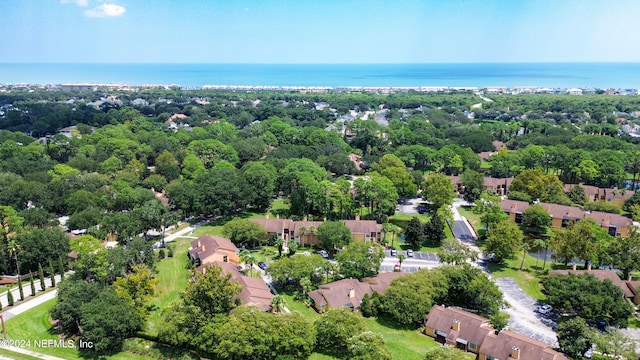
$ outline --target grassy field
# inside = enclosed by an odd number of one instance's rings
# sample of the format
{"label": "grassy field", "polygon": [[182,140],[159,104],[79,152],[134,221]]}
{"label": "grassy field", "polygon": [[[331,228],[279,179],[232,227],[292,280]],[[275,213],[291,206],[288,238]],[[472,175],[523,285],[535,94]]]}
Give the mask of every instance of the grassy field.
{"label": "grassy field", "polygon": [[179,238],[167,245],[172,247],[174,252],[174,256],[170,258],[169,257],[159,260],[156,264],[156,268],[157,272],[155,276],[158,281],[155,297],[150,304],[152,311],[150,311],[146,331],[149,335],[157,335],[158,327],[161,321],[161,311],[173,302],[178,300],[180,291],[186,288],[188,283],[189,269],[188,270],[189,261],[186,255],[192,238]]}
{"label": "grassy field", "polygon": [[458,210],[461,215],[465,217],[474,228],[481,226],[480,220],[481,216],[481,214],[477,214],[473,211],[471,207],[459,207]]}
{"label": "grassy field", "polygon": [[[420,360],[424,359],[424,350],[431,347],[440,346],[433,339],[421,333],[416,329],[399,326],[393,322],[383,319],[367,318],[365,319],[368,330],[377,333],[382,334],[385,340],[387,349],[391,354],[393,359],[397,359]],[[317,320],[320,316],[316,311],[311,308],[307,307],[304,303],[294,300],[292,295],[282,294],[285,299],[287,308],[292,311],[298,311],[306,318],[311,321]],[[335,359],[337,358],[325,354],[315,353],[309,358],[314,360]]]}
{"label": "grassy field", "polygon": [[[42,304],[28,311],[14,317],[6,321],[7,334],[9,339],[54,340],[58,341],[58,336],[56,332],[53,328],[49,320],[49,312],[57,300],[53,299]],[[42,348],[31,347],[29,350],[58,357],[65,359],[82,359],[79,355],[77,349],[73,348],[54,347]],[[149,358],[126,352],[122,352],[107,358],[117,360],[132,359],[149,359]]]}

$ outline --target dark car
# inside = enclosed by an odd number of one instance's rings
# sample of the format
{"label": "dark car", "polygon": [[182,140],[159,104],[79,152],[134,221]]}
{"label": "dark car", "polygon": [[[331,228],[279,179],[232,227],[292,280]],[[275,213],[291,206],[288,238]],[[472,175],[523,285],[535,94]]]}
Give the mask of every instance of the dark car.
{"label": "dark car", "polygon": [[418,205],[417,210],[419,214],[424,214],[428,212],[428,208],[425,206],[419,206]]}
{"label": "dark car", "polygon": [[397,256],[397,249],[395,247],[391,247],[390,250],[390,255],[393,256]]}
{"label": "dark car", "polygon": [[266,270],[268,266],[265,262],[259,262],[258,265],[259,268],[263,270]]}

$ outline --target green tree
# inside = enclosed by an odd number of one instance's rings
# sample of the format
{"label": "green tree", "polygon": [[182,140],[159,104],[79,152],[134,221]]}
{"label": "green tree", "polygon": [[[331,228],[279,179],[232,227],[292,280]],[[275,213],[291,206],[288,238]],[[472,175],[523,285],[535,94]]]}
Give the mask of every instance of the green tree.
{"label": "green tree", "polygon": [[56,286],[55,271],[53,265],[53,264],[50,259],[49,262],[49,271],[51,279],[51,287],[55,287]]}
{"label": "green tree", "polygon": [[247,359],[303,359],[308,357],[313,350],[316,336],[313,325],[297,312],[279,314],[275,316],[264,312],[253,306],[241,306],[232,313],[228,322],[222,326],[216,326],[212,336],[206,336],[213,340],[210,347],[204,346],[204,341],[200,341],[201,347],[212,353],[211,358],[236,360]]}
{"label": "green tree", "polygon": [[276,295],[272,298],[271,303],[272,311],[277,314],[280,313],[284,310],[285,306],[285,300],[283,296],[281,295]]}
{"label": "green tree", "polygon": [[334,254],[336,250],[348,245],[352,240],[351,233],[348,227],[341,222],[337,221],[325,221],[324,223],[318,226],[318,231],[317,235],[319,240],[320,247],[332,254]]}
{"label": "green tree", "polygon": [[405,243],[409,244],[413,249],[418,249],[421,247],[424,240],[423,225],[418,218],[414,216],[408,223],[404,231],[404,237]]}
{"label": "green tree", "polygon": [[[539,250],[544,250],[544,255],[543,266],[542,271],[544,271],[546,267],[547,257],[548,250],[550,242],[548,238],[544,237],[542,238],[535,239],[532,245],[536,248]],[[536,268],[538,265],[538,257],[536,257]]]}
{"label": "green tree", "polygon": [[345,351],[351,337],[358,335],[366,331],[366,326],[364,318],[358,313],[346,308],[332,309],[321,315],[321,317],[315,321],[316,337],[316,345],[318,349],[332,353],[340,354],[341,351]]}
{"label": "green tree", "polygon": [[422,184],[423,196],[426,200],[432,203],[434,210],[436,210],[443,206],[451,204],[455,196],[452,181],[442,174],[436,174],[427,178]]}
{"label": "green tree", "polygon": [[580,205],[584,205],[587,200],[587,196],[583,186],[577,185],[575,185],[571,187],[571,189],[566,194],[571,201],[576,204]]}
{"label": "green tree", "polygon": [[165,149],[155,160],[155,173],[162,176],[169,182],[179,177],[180,173],[179,163],[173,154],[166,150]]}
{"label": "green tree", "polygon": [[618,270],[622,271],[622,278],[627,279],[631,272],[640,270],[640,232],[633,230],[628,236],[617,238],[616,241],[612,241],[607,248],[608,258],[612,260],[612,265]]}
{"label": "green tree", "polygon": [[13,306],[14,304],[14,299],[10,288],[9,290],[8,288],[7,293],[7,300],[8,306]]}
{"label": "green tree", "polygon": [[251,277],[253,265],[254,264],[256,263],[256,259],[255,256],[253,256],[251,252],[247,250],[244,250],[240,252],[240,260],[248,267],[249,271],[248,270],[250,278]]}
{"label": "green tree", "polygon": [[410,172],[406,170],[405,164],[393,154],[386,154],[380,158],[379,162],[373,164],[372,169],[391,180],[397,191],[399,196],[412,197],[416,195],[417,191],[417,187]]}
{"label": "green tree", "polygon": [[545,228],[551,225],[551,217],[548,211],[540,205],[532,205],[523,211],[523,222],[532,228],[532,232],[537,233],[541,233],[545,232]]}
{"label": "green tree", "polygon": [[68,269],[66,262],[64,257],[59,257],[58,260],[58,268],[60,272],[60,274],[61,280],[64,280],[65,273]]}
{"label": "green tree", "polygon": [[570,275],[556,275],[548,277],[542,281],[548,304],[563,312],[574,313],[589,322],[595,322],[604,319],[614,326],[626,327],[629,317],[633,311],[632,306],[625,298],[621,289],[608,280],[602,281],[590,274],[580,275],[568,274]]}
{"label": "green tree", "polygon": [[44,291],[46,287],[45,284],[44,272],[40,263],[38,263],[38,271],[39,281],[41,289],[40,291]]}
{"label": "green tree", "polygon": [[366,331],[353,336],[347,341],[347,358],[355,360],[391,360],[391,356],[385,346],[385,342],[383,336],[378,333],[374,333],[370,331]]}
{"label": "green tree", "polygon": [[431,217],[430,221],[423,225],[423,237],[427,244],[435,247],[440,246],[442,241],[446,238],[445,229],[445,223],[442,218],[439,211],[435,211]]}
{"label": "green tree", "polygon": [[509,218],[507,214],[497,205],[487,206],[481,218],[481,222],[484,223],[487,230],[503,220],[508,220]]}
{"label": "green tree", "polygon": [[489,319],[490,323],[497,332],[501,331],[503,329],[508,325],[509,315],[506,314],[498,311],[492,314]]}
{"label": "green tree", "polygon": [[21,277],[22,276],[18,276],[17,287],[18,285],[19,293],[19,300],[22,301],[24,300],[24,294]]}
{"label": "green tree", "polygon": [[612,329],[604,333],[598,332],[592,332],[593,343],[595,346],[595,351],[601,354],[604,359],[616,359],[633,360],[637,359],[638,355],[636,351],[636,340],[625,336],[620,330]]}
{"label": "green tree", "polygon": [[257,207],[259,211],[266,209],[269,205],[275,194],[277,173],[275,168],[271,164],[260,162],[247,162],[242,169],[242,174],[246,185],[247,199],[248,203]]}
{"label": "green tree", "polygon": [[537,199],[543,202],[566,202],[566,196],[563,191],[563,185],[556,175],[550,174],[544,174],[540,169],[524,170],[514,178],[511,185],[510,190],[514,192],[522,192],[528,194],[533,199]]}
{"label": "green tree", "polygon": [[559,323],[557,330],[557,334],[559,346],[559,350],[566,354],[571,358],[577,359],[581,359],[587,350],[591,348],[593,340],[592,339],[592,332],[588,327],[584,319],[580,317],[576,317]]}
{"label": "green tree", "polygon": [[234,298],[241,290],[242,286],[236,282],[232,281],[230,274],[223,275],[220,268],[216,266],[211,266],[206,268],[205,275],[198,272],[193,272],[193,280],[181,295],[181,297],[185,305],[196,308],[204,318],[211,317],[217,314],[224,314],[228,313],[237,306],[236,302]]}
{"label": "green tree", "polygon": [[58,300],[51,310],[51,316],[53,319],[60,320],[62,330],[65,334],[72,335],[78,334],[80,330],[79,327],[82,316],[81,308],[83,304],[87,303],[96,298],[102,289],[101,285],[95,282],[90,283],[82,280],[69,279],[60,283],[58,290]]}
{"label": "green tree", "polygon": [[475,262],[478,257],[478,253],[467,246],[463,244],[457,239],[453,238],[454,239],[446,239],[443,241],[441,250],[438,253],[439,258],[441,263],[453,265],[461,265],[470,261]]}
{"label": "green tree", "polygon": [[445,278],[439,273],[426,269],[422,269],[415,273],[405,275],[393,281],[389,287],[381,297],[381,311],[387,314],[400,324],[411,325],[416,325],[422,322],[425,316],[434,304],[440,299],[447,290],[447,286]]}
{"label": "green tree", "polygon": [[485,249],[487,253],[493,254],[495,260],[500,262],[504,259],[513,258],[515,254],[519,249],[524,235],[517,225],[508,220],[503,220],[499,222],[487,232],[487,239],[485,243]]}
{"label": "green tree", "polygon": [[132,272],[122,277],[118,277],[112,286],[116,294],[123,299],[136,308],[142,319],[146,318],[148,305],[153,297],[158,280],[153,278],[151,269],[144,264],[134,265]]}
{"label": "green tree", "polygon": [[446,346],[438,346],[427,349],[425,355],[425,360],[468,360],[467,353],[454,347]]}
{"label": "green tree", "polygon": [[479,268],[473,267],[466,262],[465,264],[456,266],[446,265],[433,270],[445,279],[445,292],[435,300],[436,303],[462,307],[474,310],[487,316],[498,312],[505,303],[503,299],[502,293],[495,283],[490,280]]}
{"label": "green tree", "polygon": [[461,182],[464,188],[462,193],[463,199],[469,203],[473,203],[480,198],[483,191],[484,185],[484,177],[481,173],[468,169],[461,175]]}
{"label": "green tree", "polygon": [[325,260],[318,254],[313,254],[309,256],[302,256],[284,257],[276,260],[269,264],[269,266],[266,271],[272,278],[274,282],[279,282],[283,284],[289,279],[299,281],[303,278],[312,278],[320,271]]}
{"label": "green tree", "polygon": [[256,223],[252,222],[247,219],[235,219],[226,223],[223,228],[223,232],[224,236],[230,239],[235,245],[241,246],[246,245],[250,247],[255,247],[261,239],[264,239],[267,235],[266,231],[263,227]]}
{"label": "green tree", "polygon": [[377,274],[384,255],[384,249],[379,244],[372,242],[365,243],[361,242],[353,242],[347,246],[347,248],[340,252],[336,257],[337,263],[339,264],[340,272],[344,277],[351,277],[360,279]]}
{"label": "green tree", "polygon": [[81,306],[80,311],[81,315],[80,324],[82,328],[82,335],[84,340],[93,343],[93,351],[98,354],[109,354],[121,351],[124,340],[130,337],[138,331],[142,329],[143,321],[135,307],[130,304],[125,300],[121,298],[108,288],[100,292],[96,298]]}
{"label": "green tree", "polygon": [[354,181],[354,187],[357,193],[357,200],[361,207],[368,208],[372,218],[381,223],[386,222],[387,217],[394,214],[398,199],[398,193],[391,180],[372,171],[368,179],[364,178],[359,178]]}

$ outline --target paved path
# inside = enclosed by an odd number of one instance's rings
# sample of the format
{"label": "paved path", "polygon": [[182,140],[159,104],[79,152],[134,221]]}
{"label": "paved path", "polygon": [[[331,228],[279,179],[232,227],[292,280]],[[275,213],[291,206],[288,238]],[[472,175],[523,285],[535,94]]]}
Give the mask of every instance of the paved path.
{"label": "paved path", "polygon": [[[19,289],[15,284],[11,290],[14,300],[14,308],[21,304],[29,301],[34,298],[30,296],[31,292],[30,282],[27,278],[26,281],[23,281],[23,293],[25,297],[25,301],[19,301]],[[0,293],[0,302],[2,305],[2,309],[7,309],[8,305],[7,295],[7,291],[3,291],[5,292]],[[40,283],[39,278],[34,278],[34,280],[36,291],[36,298],[43,296],[40,290]],[[45,280],[46,290],[51,288],[51,280],[48,276]],[[60,275],[55,275],[56,285],[61,281]],[[66,276],[70,276],[71,272],[70,274]]]}
{"label": "paved path", "polygon": [[[543,342],[553,346],[557,346],[557,340],[555,332],[553,330],[555,323],[549,319],[544,317],[536,312],[537,302],[523,291],[513,279],[508,277],[494,279],[497,285],[503,294],[504,299],[511,307],[501,310],[510,316],[508,326],[512,329],[524,335]],[[458,207],[468,205],[463,199],[455,199],[451,208],[454,216],[454,222],[452,228],[455,237],[472,249],[478,252],[479,256],[479,260],[472,265],[480,267],[491,279],[491,274],[482,259],[483,258],[481,250],[475,243],[476,237],[475,231],[464,217],[459,214]]]}

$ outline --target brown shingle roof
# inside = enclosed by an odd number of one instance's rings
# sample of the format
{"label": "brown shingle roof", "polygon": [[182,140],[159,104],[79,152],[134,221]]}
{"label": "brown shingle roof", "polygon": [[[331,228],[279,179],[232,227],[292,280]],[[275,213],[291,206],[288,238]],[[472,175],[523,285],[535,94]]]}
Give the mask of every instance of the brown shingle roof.
{"label": "brown shingle roof", "polygon": [[581,275],[590,274],[599,279],[603,281],[605,280],[609,280],[623,291],[625,297],[633,297],[634,295],[629,287],[626,282],[620,279],[616,271],[612,270],[600,269],[595,269],[591,270],[555,270],[549,271],[549,275],[566,275],[570,274]]}
{"label": "brown shingle roof", "polygon": [[[331,283],[322,285],[316,290],[309,293],[309,295],[314,301],[317,297],[321,302],[317,302],[318,305],[325,304],[332,308],[348,307],[359,308],[362,299],[365,293],[371,295],[372,293],[370,286],[363,283],[356,279],[344,279]],[[353,297],[350,297],[350,292],[353,288]],[[319,295],[323,298],[321,299],[317,296]]]}
{"label": "brown shingle roof", "polygon": [[389,272],[385,273],[380,273],[374,277],[364,278],[362,281],[369,284],[372,290],[380,294],[384,293],[391,283],[394,280],[407,274],[403,272]]}
{"label": "brown shingle roof", "polygon": [[[198,256],[200,259],[204,259],[222,249],[230,250],[234,252],[238,252],[238,248],[228,239],[222,237],[209,235],[208,234],[196,239],[191,242],[191,248],[189,252],[192,257]],[[222,254],[225,255],[226,253]]]}
{"label": "brown shingle roof", "polygon": [[[448,338],[454,341],[459,338],[478,345],[481,345],[486,335],[494,331],[490,324],[488,319],[453,307],[445,308],[444,306],[434,305],[429,312],[425,326],[446,333]],[[459,321],[459,330],[453,330],[454,321]]]}
{"label": "brown shingle roof", "polygon": [[[605,227],[614,226],[622,228],[631,226],[633,222],[628,218],[621,215],[601,212],[596,211],[590,212],[585,211],[577,207],[548,203],[540,203],[538,204],[548,211],[552,218],[578,220],[586,217],[594,219],[599,225]],[[522,212],[530,206],[527,202],[506,199],[501,201],[501,208],[507,212]]]}
{"label": "brown shingle roof", "polygon": [[375,220],[344,220],[343,223],[348,227],[352,234],[364,234],[378,232],[382,232],[382,225],[377,223]]}
{"label": "brown shingle roof", "polygon": [[497,335],[493,332],[488,334],[485,338],[480,347],[480,353],[485,354],[497,359],[511,359],[511,355],[514,348],[519,349],[519,359],[524,360],[568,360],[565,355],[547,347],[547,344],[541,342],[511,331],[503,330]]}
{"label": "brown shingle roof", "polygon": [[[271,301],[274,296],[270,290],[262,279],[248,277],[241,274],[237,267],[233,264],[221,262],[214,262],[213,265],[221,268],[223,274],[231,274],[231,279],[236,282],[242,285],[242,290],[236,297],[241,300],[244,305],[254,305],[264,311],[269,311],[271,308]],[[207,268],[203,268],[198,271],[205,272]]]}
{"label": "brown shingle roof", "polygon": [[250,221],[257,223],[263,227],[267,232],[272,233],[282,233],[284,229],[293,229],[294,224],[292,220],[288,219],[269,219],[255,218],[251,218]]}

